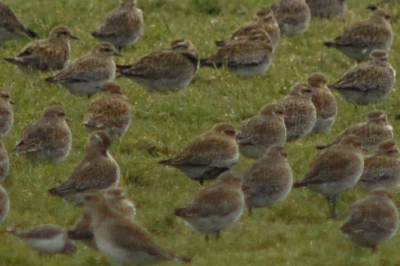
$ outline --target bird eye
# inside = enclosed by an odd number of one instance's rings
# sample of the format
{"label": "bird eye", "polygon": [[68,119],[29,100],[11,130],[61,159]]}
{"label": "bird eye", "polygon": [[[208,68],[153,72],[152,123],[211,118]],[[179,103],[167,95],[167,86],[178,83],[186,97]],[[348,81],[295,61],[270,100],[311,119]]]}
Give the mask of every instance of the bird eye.
{"label": "bird eye", "polygon": [[390,19],[390,16],[389,15],[385,15],[386,20],[387,19]]}

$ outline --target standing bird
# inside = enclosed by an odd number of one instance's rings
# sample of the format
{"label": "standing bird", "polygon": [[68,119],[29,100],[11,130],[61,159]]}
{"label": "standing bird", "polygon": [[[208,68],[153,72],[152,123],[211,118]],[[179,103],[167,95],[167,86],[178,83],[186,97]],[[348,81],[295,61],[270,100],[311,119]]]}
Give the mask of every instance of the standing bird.
{"label": "standing bird", "polygon": [[85,114],[83,122],[83,125],[86,131],[90,133],[97,130],[102,130],[110,133],[110,135],[115,135],[122,137],[128,129],[131,118],[131,105],[127,97],[122,92],[120,86],[113,83],[107,83],[102,87],[103,94],[99,97],[91,101],[89,108]]}
{"label": "standing bird", "polygon": [[360,105],[366,105],[372,103],[376,103],[386,98],[394,86],[396,77],[396,72],[389,62],[387,52],[382,50],[375,50],[371,52],[369,62],[360,64],[347,72],[344,75],[340,80],[328,86],[333,90],[337,90],[342,97],[347,101],[353,104]]}
{"label": "standing bird", "polygon": [[363,20],[355,23],[343,31],[343,34],[332,41],[325,42],[324,45],[329,48],[335,48],[350,58],[359,62],[366,60],[368,60],[370,53],[374,50],[389,50],[393,41],[393,33],[390,21],[390,16],[389,12],[381,8],[373,6],[367,7],[372,10],[372,16],[368,19]]}
{"label": "standing bird", "polygon": [[23,130],[19,140],[13,151],[33,162],[34,161],[40,161],[56,163],[61,163],[66,159],[71,149],[72,141],[72,137],[70,129],[67,124],[67,120],[65,112],[61,106],[55,105],[50,105],[45,110],[40,119],[27,125]]}
{"label": "standing bird", "polygon": [[172,158],[158,162],[160,164],[174,167],[180,170],[189,178],[199,182],[201,185],[206,180],[217,178],[219,175],[231,169],[237,162],[239,158],[239,148],[236,139],[236,133],[234,127],[228,124],[222,123],[217,124],[210,130],[193,139],[184,149]]}
{"label": "standing bird", "polygon": [[323,18],[331,18],[335,16],[342,15],[343,15],[346,10],[346,0],[305,0],[308,5],[310,9],[312,17],[313,16]]}
{"label": "standing bird", "polygon": [[34,41],[26,45],[16,57],[5,58],[5,60],[16,65],[22,71],[36,70],[43,71],[62,70],[66,64],[70,55],[70,40],[72,39],[78,40],[78,38],[72,35],[70,30],[66,27],[62,26],[57,26],[51,30],[48,38],[42,40]]}
{"label": "standing bird", "polygon": [[0,185],[0,226],[7,216],[10,208],[10,203],[8,195],[6,190]]}
{"label": "standing bird", "polygon": [[14,117],[13,110],[11,105],[14,104],[14,101],[10,99],[10,97],[9,93],[3,90],[0,90],[0,137],[4,137],[8,134],[12,127],[14,122]]}
{"label": "standing bird", "polygon": [[308,83],[312,89],[312,101],[316,109],[317,115],[317,119],[314,127],[312,131],[314,133],[322,133],[330,130],[334,123],[336,119],[338,111],[338,108],[336,99],[327,86],[327,81],[325,76],[318,73],[316,73],[311,75],[308,79]]}
{"label": "standing bird", "polygon": [[336,144],[320,152],[314,159],[310,166],[310,170],[304,177],[302,181],[295,182],[294,188],[304,187],[325,197],[328,202],[331,217],[336,219],[336,211],[335,209],[337,196],[355,185],[362,175],[364,163],[362,152],[362,143],[358,137],[353,135],[350,135],[343,138],[339,144]]}
{"label": "standing bird", "polygon": [[350,212],[341,229],[342,233],[344,234],[354,243],[364,247],[371,248],[374,252],[378,245],[392,238],[397,232],[399,215],[396,206],[391,199],[391,194],[383,189],[376,189],[367,197],[350,205]]}
{"label": "standing bird", "polygon": [[372,151],[376,149],[380,143],[386,140],[393,138],[393,129],[392,125],[388,122],[387,117],[385,112],[380,110],[375,110],[368,113],[367,117],[368,121],[351,126],[339,135],[331,144],[325,145],[320,145],[316,147],[319,149],[323,149],[332,146],[332,145],[340,143],[343,138],[350,135],[355,135],[359,137],[361,141],[364,150]]}
{"label": "standing bird", "polygon": [[308,29],[311,16],[310,10],[305,0],[281,0],[274,3],[271,7],[272,11],[273,9],[274,16],[279,25],[280,31],[281,36],[291,36],[300,33],[304,33]]}
{"label": "standing bird", "polygon": [[64,69],[57,73],[54,77],[50,77],[46,79],[46,82],[53,83],[59,83],[64,87],[72,94],[80,96],[87,95],[88,97],[100,91],[103,85],[113,81],[115,77],[116,66],[113,60],[113,56],[122,56],[116,52],[113,46],[109,43],[102,42],[97,44],[93,50],[70,64]]}
{"label": "standing bird", "polygon": [[378,150],[374,155],[365,158],[364,163],[364,168],[363,173],[357,185],[365,189],[372,190],[376,188],[384,188],[388,190],[393,191],[399,187],[400,181],[400,154],[395,142],[389,139],[384,141],[379,145]]}
{"label": "standing bird", "polygon": [[96,245],[101,252],[112,262],[124,265],[129,264],[142,265],[167,260],[178,261],[188,263],[192,260],[184,258],[163,249],[155,242],[150,234],[136,225],[127,217],[111,208],[104,195],[99,194],[85,197],[85,204],[92,218],[91,225],[93,232]]}
{"label": "standing bird", "polygon": [[229,172],[222,174],[214,183],[200,191],[195,197],[193,201],[183,208],[175,210],[174,215],[182,218],[191,227],[195,230],[206,235],[206,240],[208,240],[208,234],[216,234],[217,239],[219,239],[221,231],[226,229],[238,221],[242,214],[245,206],[244,197],[241,187],[241,179]]}
{"label": "standing bird", "polygon": [[230,73],[242,76],[247,76],[264,75],[269,68],[272,60],[273,45],[271,39],[266,31],[262,29],[252,29],[247,35],[238,37],[238,38],[228,40],[223,43],[218,43],[219,47],[217,53],[207,58],[200,60],[200,65],[204,67],[214,67],[219,68],[226,66]]}
{"label": "standing bird", "polygon": [[277,102],[283,109],[285,125],[286,125],[286,131],[287,141],[292,141],[304,136],[310,133],[313,129],[317,120],[317,114],[316,109],[312,101],[312,88],[307,84],[295,84],[291,89],[289,94],[281,100]]}
{"label": "standing bird", "polygon": [[19,37],[25,35],[31,38],[35,38],[37,35],[36,33],[26,28],[20,23],[15,15],[9,6],[2,2],[0,2],[0,44],[5,41],[11,40]]}
{"label": "standing bird", "polygon": [[109,189],[117,187],[118,183],[119,183],[120,171],[118,164],[108,152],[108,148],[111,146],[112,142],[107,133],[101,131],[92,133],[88,138],[86,146],[86,154],[82,161],[73,171],[66,181],[65,181],[58,186],[49,190],[50,195],[55,195],[68,198],[77,204],[82,204],[86,195],[95,191],[105,191]]}
{"label": "standing bird", "polygon": [[106,16],[102,22],[98,30],[91,33],[92,36],[104,42],[108,42],[114,45],[118,49],[129,46],[137,42],[143,34],[143,27],[144,23],[142,10],[136,7],[138,1],[134,0],[120,0],[120,6],[109,13]]}
{"label": "standing bird", "polygon": [[270,147],[263,157],[259,158],[244,174],[242,184],[242,188],[244,192],[246,205],[250,214],[253,208],[268,207],[273,205],[286,199],[291,190],[293,182],[293,174],[290,166],[287,160],[288,155],[286,151],[283,147],[276,145]]}
{"label": "standing bird", "polygon": [[123,76],[131,79],[140,85],[149,92],[172,92],[180,90],[188,86],[195,76],[197,71],[199,62],[197,49],[190,40],[179,39],[172,42],[169,48],[163,48],[155,51],[146,56],[142,57],[138,62],[130,65],[117,65],[117,71],[119,76]]}
{"label": "standing bird", "polygon": [[286,128],[284,120],[284,113],[282,107],[275,103],[271,103],[262,108],[259,114],[249,119],[242,124],[236,137],[239,145],[239,150],[241,154],[247,157],[255,159],[262,157],[271,145],[276,145],[283,146],[286,141]]}

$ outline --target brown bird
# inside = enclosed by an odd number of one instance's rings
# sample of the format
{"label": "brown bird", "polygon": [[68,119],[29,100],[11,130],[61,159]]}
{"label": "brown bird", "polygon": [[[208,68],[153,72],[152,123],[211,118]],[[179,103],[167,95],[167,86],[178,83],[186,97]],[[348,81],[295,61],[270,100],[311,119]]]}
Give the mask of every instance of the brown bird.
{"label": "brown bird", "polygon": [[28,29],[21,24],[11,9],[6,3],[0,2],[0,44],[5,41],[11,40],[19,37],[25,35],[31,38],[35,38],[37,35],[36,33]]}
{"label": "brown bird", "polygon": [[112,142],[108,134],[100,131],[92,133],[88,138],[86,146],[86,153],[81,163],[76,167],[67,180],[62,183],[58,186],[49,190],[50,195],[56,195],[70,199],[77,204],[82,204],[86,195],[94,192],[95,191],[105,191],[111,188],[116,188],[119,182],[120,172],[118,164],[108,152],[108,148],[111,146]]}
{"label": "brown bird", "polygon": [[242,185],[245,197],[246,206],[251,214],[252,208],[267,207],[282,201],[287,197],[291,190],[293,182],[293,174],[290,166],[287,161],[288,154],[284,148],[277,145],[273,145],[268,150],[263,157],[259,158],[244,174]]}
{"label": "brown bird", "polygon": [[355,135],[359,137],[362,143],[364,150],[376,150],[379,144],[385,140],[392,139],[393,137],[393,129],[392,125],[388,122],[387,117],[385,112],[380,110],[376,110],[370,112],[367,116],[368,121],[351,126],[339,135],[331,144],[325,145],[320,145],[316,147],[319,149],[323,149],[339,143],[345,137],[349,135]]}
{"label": "brown bird", "polygon": [[382,189],[377,189],[372,191],[371,195],[361,200],[354,203],[350,206],[350,212],[341,229],[342,233],[346,235],[350,240],[358,245],[369,248],[375,251],[378,245],[391,239],[395,234],[397,230],[399,217],[397,208],[391,199],[391,195],[389,192]]}
{"label": "brown bird", "polygon": [[323,18],[329,18],[340,15],[343,15],[346,9],[346,0],[305,0],[308,5],[310,9],[312,17],[313,16]]}
{"label": "brown bird", "polygon": [[12,127],[14,122],[14,117],[13,110],[11,106],[14,102],[14,101],[10,99],[10,97],[9,93],[3,90],[0,90],[0,137],[4,137],[8,134]]}
{"label": "brown bird", "polygon": [[312,131],[314,133],[321,133],[330,130],[334,123],[338,112],[338,108],[336,99],[327,86],[327,81],[324,75],[317,73],[311,75],[308,79],[308,83],[312,89],[312,101],[316,109],[317,120],[314,127]]}
{"label": "brown bird", "polygon": [[43,161],[47,162],[60,163],[64,161],[70,152],[72,141],[71,132],[66,122],[67,121],[64,109],[60,106],[56,105],[50,105],[44,111],[41,118],[38,120],[29,124],[24,128],[16,147],[12,150],[31,161]]}
{"label": "brown bird", "polygon": [[103,194],[86,196],[85,203],[89,211],[92,218],[91,227],[92,227],[95,241],[98,248],[111,262],[124,265],[129,264],[141,265],[158,262],[164,260],[170,260],[188,263],[192,260],[184,258],[167,251],[162,248],[155,242],[150,234],[136,225],[128,218],[111,208]]}
{"label": "brown bird", "polygon": [[107,83],[102,87],[103,95],[91,101],[89,108],[84,117],[83,124],[86,131],[90,133],[97,130],[102,130],[110,133],[110,135],[115,135],[121,137],[125,134],[129,126],[131,118],[131,105],[127,97],[123,94],[120,86],[113,83]]}
{"label": "brown bird", "polygon": [[359,137],[352,135],[350,135],[343,138],[340,143],[334,145],[320,152],[314,159],[310,166],[310,170],[304,177],[302,181],[295,182],[294,188],[304,187],[325,197],[328,202],[331,217],[335,219],[336,215],[335,207],[337,196],[355,185],[362,175],[364,163],[362,152],[362,143]]}
{"label": "brown bird", "polygon": [[295,84],[291,89],[290,93],[285,97],[277,103],[284,109],[284,119],[286,127],[286,131],[287,141],[292,141],[304,136],[310,133],[313,129],[317,120],[317,116],[316,109],[312,101],[312,88],[307,84]]}
{"label": "brown bird", "polygon": [[397,189],[400,182],[400,154],[395,142],[389,139],[384,141],[380,143],[378,151],[373,155],[364,159],[364,168],[363,173],[357,185],[365,189],[372,190],[376,188],[384,188],[391,191]]}
{"label": "brown bird", "polygon": [[10,203],[7,191],[0,185],[0,226],[2,223],[6,218],[10,209]]}
{"label": "brown bird", "polygon": [[10,165],[7,151],[2,143],[0,141],[0,183],[4,181],[7,177],[9,172]]}
{"label": "brown bird", "polygon": [[304,0],[281,0],[274,3],[271,7],[274,13],[274,16],[279,25],[281,36],[291,36],[295,34],[305,32],[308,28],[311,17],[310,9]]}
{"label": "brown bird", "polygon": [[262,157],[271,145],[276,145],[283,146],[286,141],[286,128],[283,115],[283,108],[274,102],[263,107],[258,115],[249,119],[242,124],[236,137],[239,145],[239,149],[241,154],[247,157],[255,159]]}
{"label": "brown bird", "polygon": [[350,58],[359,62],[369,59],[369,54],[374,50],[390,50],[393,40],[393,33],[390,21],[390,13],[385,9],[374,6],[367,7],[372,10],[372,14],[370,18],[355,23],[343,31],[343,34],[332,41],[325,42],[324,45],[329,48],[335,48]]}
{"label": "brown bird", "polygon": [[231,226],[238,221],[242,214],[245,206],[243,193],[241,189],[241,179],[229,172],[222,175],[213,183],[208,187],[201,190],[195,197],[193,201],[183,208],[175,210],[174,215],[182,218],[195,230],[206,235],[206,240],[208,240],[208,234],[216,234],[217,239],[219,239],[221,231]]}
{"label": "brown bird", "polygon": [[210,130],[197,137],[188,144],[184,149],[171,159],[160,161],[159,164],[170,166],[177,168],[181,171],[188,177],[203,184],[204,180],[214,179],[224,172],[229,170],[237,163],[239,156],[239,148],[236,139],[236,133],[234,127],[225,123],[217,124]]}

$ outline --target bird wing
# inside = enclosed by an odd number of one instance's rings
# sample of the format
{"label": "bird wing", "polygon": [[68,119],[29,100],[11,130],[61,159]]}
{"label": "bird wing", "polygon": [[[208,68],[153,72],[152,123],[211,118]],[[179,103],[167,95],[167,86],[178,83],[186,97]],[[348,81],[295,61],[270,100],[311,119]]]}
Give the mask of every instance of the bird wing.
{"label": "bird wing", "polygon": [[338,90],[344,89],[347,90],[355,90],[362,91],[370,88],[371,81],[379,80],[382,75],[382,71],[373,71],[373,66],[369,65],[361,65],[349,71],[338,81],[330,86],[331,87]]}
{"label": "bird wing", "polygon": [[102,22],[98,32],[99,36],[117,36],[122,33],[124,33],[129,30],[140,25],[141,21],[140,12],[129,10],[121,10],[118,8],[110,12],[106,16]]}
{"label": "bird wing", "polygon": [[391,36],[391,32],[387,30],[381,25],[374,22],[367,20],[357,22],[352,25],[344,31],[342,35],[336,38],[334,41],[336,44],[340,44],[342,46],[359,47],[363,47],[370,43],[374,43],[378,41],[383,38],[389,37]]}

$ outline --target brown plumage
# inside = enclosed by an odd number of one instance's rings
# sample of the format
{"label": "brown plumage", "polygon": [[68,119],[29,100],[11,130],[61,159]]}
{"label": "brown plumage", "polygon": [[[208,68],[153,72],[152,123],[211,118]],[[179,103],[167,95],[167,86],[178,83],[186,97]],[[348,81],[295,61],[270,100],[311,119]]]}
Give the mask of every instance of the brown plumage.
{"label": "brown plumage", "polygon": [[311,17],[310,9],[304,0],[281,0],[274,3],[271,7],[274,13],[274,16],[279,25],[281,36],[291,36],[295,34],[305,32],[308,28]]}
{"label": "brown plumage", "polygon": [[14,117],[13,110],[11,105],[15,103],[10,98],[10,97],[9,93],[3,90],[0,90],[0,137],[4,137],[8,134],[12,127],[14,122]]}
{"label": "brown plumage", "polygon": [[311,12],[311,15],[314,16],[322,18],[329,18],[340,15],[343,15],[346,10],[346,0],[306,0]]}

